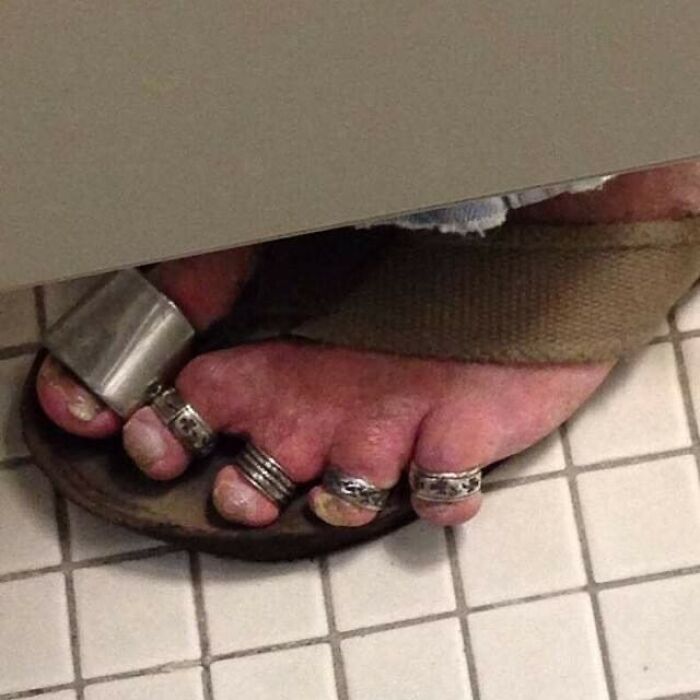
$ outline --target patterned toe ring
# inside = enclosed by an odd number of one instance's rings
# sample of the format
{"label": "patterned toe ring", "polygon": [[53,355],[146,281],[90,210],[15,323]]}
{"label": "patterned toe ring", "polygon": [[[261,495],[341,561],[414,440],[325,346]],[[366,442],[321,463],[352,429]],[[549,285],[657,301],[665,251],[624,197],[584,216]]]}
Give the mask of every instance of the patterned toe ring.
{"label": "patterned toe ring", "polygon": [[172,388],[158,392],[151,401],[150,405],[160,420],[190,453],[198,457],[204,457],[214,449],[216,434],[192,405],[184,401],[177,390]]}
{"label": "patterned toe ring", "polygon": [[482,481],[482,466],[461,472],[428,472],[413,462],[410,467],[409,482],[414,495],[418,498],[429,502],[452,503],[461,501],[481,491]]}
{"label": "patterned toe ring", "polygon": [[380,511],[385,507],[391,489],[383,489],[376,486],[364,478],[348,475],[335,467],[331,466],[325,470],[322,482],[322,486],[330,493],[350,504],[367,510]]}

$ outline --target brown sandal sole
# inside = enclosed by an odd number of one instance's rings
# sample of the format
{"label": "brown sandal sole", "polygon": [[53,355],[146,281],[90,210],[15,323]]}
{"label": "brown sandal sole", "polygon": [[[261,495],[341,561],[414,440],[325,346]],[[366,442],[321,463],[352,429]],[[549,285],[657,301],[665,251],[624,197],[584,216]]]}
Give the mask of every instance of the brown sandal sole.
{"label": "brown sandal sole", "polygon": [[230,462],[243,443],[237,439],[223,439],[213,455],[197,463],[178,479],[167,483],[151,481],[138,471],[123,450],[119,439],[92,441],[70,435],[53,424],[44,414],[37,400],[35,388],[36,376],[46,352],[40,352],[25,383],[21,409],[24,437],[35,462],[62,495],[98,517],[149,536],[191,549],[252,561],[275,561],[314,557],[373,540],[411,523],[417,518],[410,505],[407,486],[403,481],[392,494],[386,507],[374,522],[361,528],[336,528],[323,523],[308,508],[303,490],[273,525],[260,529],[237,528],[223,520],[212,507],[210,495],[215,476],[221,467]]}

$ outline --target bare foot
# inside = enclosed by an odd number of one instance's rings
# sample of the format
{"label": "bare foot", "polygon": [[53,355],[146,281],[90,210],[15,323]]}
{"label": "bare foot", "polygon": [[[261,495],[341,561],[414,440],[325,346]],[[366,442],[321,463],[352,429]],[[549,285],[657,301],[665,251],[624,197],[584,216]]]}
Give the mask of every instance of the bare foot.
{"label": "bare foot", "polygon": [[[329,464],[385,489],[394,485],[412,458],[427,471],[459,471],[498,460],[528,447],[565,421],[603,381],[612,366],[607,364],[509,366],[420,359],[282,342],[270,342],[230,349],[197,357],[182,371],[176,383],[180,392],[216,430],[249,435],[253,442],[280,462],[294,481],[300,484],[318,479]],[[518,211],[518,219],[562,223],[675,218],[700,212],[700,166],[692,164],[620,177],[598,192],[564,196]],[[219,265],[216,255],[163,265],[161,288],[177,302],[200,329],[229,309],[247,272],[249,253],[229,250],[230,259]],[[96,438],[119,430],[119,422],[71,378],[59,372],[50,360],[42,371],[38,389],[46,413],[67,430]],[[147,406],[137,411],[124,426],[124,446],[140,468],[154,479],[172,479],[185,470],[190,456]],[[271,524],[279,515],[278,507],[249,484],[234,464],[224,467],[217,478],[212,496],[217,510],[230,521],[256,527]],[[310,505],[320,518],[335,526],[359,526],[369,523],[377,513],[348,504],[317,485],[310,493]],[[463,522],[479,511],[480,494],[453,505],[437,504],[415,498],[412,503],[419,516],[441,525]],[[209,265],[222,272],[212,300],[199,287],[200,274],[209,274]],[[234,267],[233,281],[222,273]]]}

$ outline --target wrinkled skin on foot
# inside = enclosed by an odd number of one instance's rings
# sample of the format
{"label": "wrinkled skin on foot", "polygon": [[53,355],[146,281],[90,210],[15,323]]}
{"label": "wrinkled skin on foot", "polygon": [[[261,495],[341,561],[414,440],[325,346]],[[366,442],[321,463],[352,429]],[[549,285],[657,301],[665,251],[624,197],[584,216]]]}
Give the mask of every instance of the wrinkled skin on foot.
{"label": "wrinkled skin on foot", "polygon": [[[221,351],[196,358],[185,367],[176,382],[179,391],[217,431],[245,434],[284,465],[291,479],[300,484],[318,479],[329,464],[384,488],[393,487],[412,458],[427,471],[458,471],[493,462],[525,449],[564,422],[602,382],[612,366],[604,364],[505,366],[411,358],[282,342],[269,342]],[[700,164],[692,163],[619,177],[596,192],[560,197],[520,210],[514,215],[520,220],[562,224],[667,219],[700,213]],[[39,373],[37,393],[47,415],[69,432],[99,439],[123,429],[124,446],[138,467],[155,480],[173,479],[188,467],[189,455],[146,406],[138,411],[124,424],[49,357]],[[249,275],[253,256],[248,248],[161,264],[156,273],[156,284],[176,302],[199,330],[228,313]],[[232,463],[218,473],[212,496],[216,509],[228,520],[253,527],[267,526],[279,516],[278,507],[249,484]],[[377,513],[348,504],[316,485],[309,493],[310,506],[320,518],[334,526],[361,526],[370,522]],[[441,526],[467,521],[480,509],[481,494],[455,504],[434,504],[413,497],[412,505],[420,516]]]}

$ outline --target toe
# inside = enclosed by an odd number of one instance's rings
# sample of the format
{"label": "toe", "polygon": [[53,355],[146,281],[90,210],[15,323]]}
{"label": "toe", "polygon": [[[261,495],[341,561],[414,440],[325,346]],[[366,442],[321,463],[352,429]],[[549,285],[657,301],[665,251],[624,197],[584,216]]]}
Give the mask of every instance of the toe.
{"label": "toe", "polygon": [[280,511],[279,506],[266,497],[251,484],[239,471],[235,465],[228,465],[221,469],[216,478],[212,494],[214,506],[221,516],[230,522],[245,525],[249,527],[263,527],[272,523],[278,518]]}
{"label": "toe", "polygon": [[135,412],[124,426],[123,435],[123,444],[126,451],[134,462],[146,475],[155,480],[167,480],[175,478],[184,472],[190,460],[190,455],[173,434],[165,427],[151,407],[143,407]]}
{"label": "toe", "polygon": [[[603,381],[611,366],[607,364],[503,367],[495,365],[471,366],[466,384],[455,383],[455,391],[448,395],[424,420],[416,446],[414,462],[427,472],[462,472],[490,464],[525,449],[547,435],[571,415]],[[458,524],[467,521],[477,513],[482,504],[482,495],[478,493],[456,503],[439,503],[412,496],[412,505],[420,517],[442,526]]]}
{"label": "toe", "polygon": [[[157,480],[166,480],[175,478],[184,472],[193,456],[163,423],[151,407],[145,406],[136,411],[125,424],[122,437],[125,450],[137,466],[150,477]],[[214,432],[219,432],[227,421],[229,412],[235,410],[237,395],[221,383],[226,374],[221,371],[219,352],[197,357],[184,368],[175,383],[177,389],[182,399],[193,407]]]}
{"label": "toe", "polygon": [[51,356],[47,356],[38,373],[36,388],[39,401],[46,415],[55,423],[64,429],[76,435],[91,438],[104,438],[115,434],[121,426],[121,419],[102,403],[71,374]]}
{"label": "toe", "polygon": [[[272,457],[281,466],[288,477],[296,484],[307,482],[317,477],[322,469],[326,447],[321,437],[316,433],[295,428],[287,435],[279,435],[279,423],[275,424],[273,415],[267,425],[274,428],[270,430],[259,426],[250,431],[250,441],[266,454]],[[281,511],[277,503],[253,485],[235,463],[223,468],[217,476],[212,494],[214,506],[222,517],[231,522],[252,527],[262,527],[270,524],[278,518]]]}
{"label": "toe", "polygon": [[[299,384],[299,373],[294,368],[295,350],[290,346],[278,342],[243,346],[198,357],[184,369],[177,381],[177,387],[183,397],[193,404],[214,430],[246,436],[251,442],[278,462],[292,481],[299,484],[312,480],[319,475],[332,436],[333,410],[326,403],[307,399]],[[232,522],[253,527],[265,526],[275,520],[279,514],[278,506],[257,489],[243,476],[234,462],[222,469],[216,478],[212,496],[215,507],[222,517]]]}
{"label": "toe", "polygon": [[[370,411],[360,419],[341,425],[330,451],[327,468],[336,469],[348,476],[360,478],[381,489],[391,489],[398,482],[412,452],[416,431],[424,410],[420,402],[405,402],[399,407],[390,400],[372,411],[381,415],[369,415]],[[324,485],[313,488],[309,495],[310,507],[319,518],[330,525],[348,527],[358,527],[368,524],[378,516],[378,510],[361,506],[335,494]]]}

